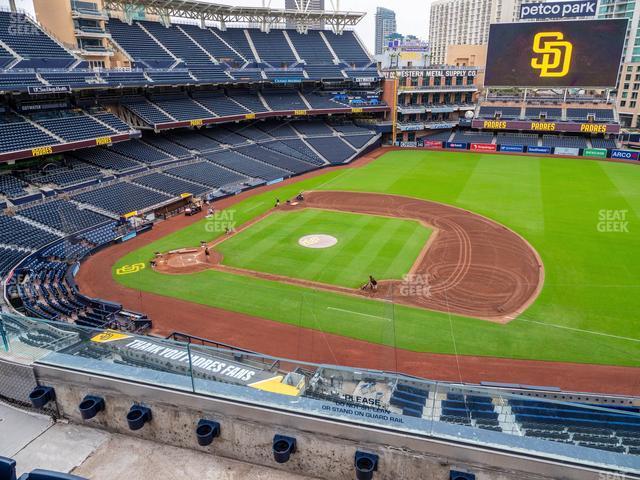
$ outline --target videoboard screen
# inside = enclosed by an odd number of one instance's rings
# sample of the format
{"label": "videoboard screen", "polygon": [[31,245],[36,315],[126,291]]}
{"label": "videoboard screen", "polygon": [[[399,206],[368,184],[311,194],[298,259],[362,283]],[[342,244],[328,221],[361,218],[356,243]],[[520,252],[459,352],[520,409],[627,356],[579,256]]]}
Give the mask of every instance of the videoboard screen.
{"label": "videoboard screen", "polygon": [[488,87],[616,87],[628,19],[608,20],[561,21],[547,22],[526,22],[514,24],[491,24],[490,31],[485,78],[484,84]]}

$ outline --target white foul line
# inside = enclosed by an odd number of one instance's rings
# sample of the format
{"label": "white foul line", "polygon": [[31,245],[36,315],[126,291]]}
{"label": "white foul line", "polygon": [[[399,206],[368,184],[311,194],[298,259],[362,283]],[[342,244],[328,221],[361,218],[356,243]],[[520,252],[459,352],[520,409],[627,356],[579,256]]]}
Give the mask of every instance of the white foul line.
{"label": "white foul line", "polygon": [[386,320],[392,320],[388,318],[375,315],[367,314],[353,311],[344,309],[331,307],[327,307],[328,310],[340,311],[340,312],[359,315],[368,317],[381,319]]}
{"label": "white foul line", "polygon": [[640,339],[621,336],[587,330],[571,327],[553,324],[530,320],[520,318],[515,320],[525,322],[537,324],[550,327],[568,330],[591,334],[596,335],[609,337],[619,339],[640,343]]}

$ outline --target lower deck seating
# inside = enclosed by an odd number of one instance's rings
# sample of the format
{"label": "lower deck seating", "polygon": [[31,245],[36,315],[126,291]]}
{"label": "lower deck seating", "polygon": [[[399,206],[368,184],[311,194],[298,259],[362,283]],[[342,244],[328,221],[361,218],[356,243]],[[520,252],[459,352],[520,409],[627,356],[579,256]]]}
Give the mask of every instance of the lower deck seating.
{"label": "lower deck seating", "polygon": [[103,187],[76,195],[72,197],[76,201],[92,205],[119,215],[123,215],[133,211],[142,210],[167,201],[173,198],[166,194],[147,189],[125,182],[121,182],[115,184]]}
{"label": "lower deck seating", "polygon": [[216,188],[220,188],[240,183],[246,181],[247,177],[208,162],[204,161],[203,162],[172,168],[166,171],[168,174],[182,178],[186,180]]}
{"label": "lower deck seating", "polygon": [[557,147],[576,148],[587,148],[586,140],[584,137],[572,136],[543,135],[542,142],[543,146]]}
{"label": "lower deck seating", "polygon": [[0,215],[0,243],[8,245],[13,245],[25,248],[39,248],[58,239],[59,236],[32,225],[21,219],[4,215]]}
{"label": "lower deck seating", "polygon": [[20,216],[25,217],[43,224],[62,232],[69,234],[73,233],[108,222],[109,218],[87,209],[79,209],[75,204],[62,200],[53,200],[55,201],[45,203],[24,209],[19,212]]}
{"label": "lower deck seating", "polygon": [[133,184],[134,183],[175,196],[179,196],[187,193],[198,196],[210,190],[206,187],[180,179],[169,176],[162,173],[153,173],[132,179]]}
{"label": "lower deck seating", "polygon": [[333,164],[338,164],[343,163],[350,159],[356,155],[356,149],[352,147],[347,143],[337,137],[318,137],[307,139],[307,142],[312,145],[314,149],[318,151],[323,157]]}
{"label": "lower deck seating", "polygon": [[234,151],[225,151],[204,155],[208,160],[216,164],[235,171],[245,176],[253,178],[260,178],[267,181],[272,181],[281,178],[285,178],[290,176],[291,172],[282,169],[244,156]]}

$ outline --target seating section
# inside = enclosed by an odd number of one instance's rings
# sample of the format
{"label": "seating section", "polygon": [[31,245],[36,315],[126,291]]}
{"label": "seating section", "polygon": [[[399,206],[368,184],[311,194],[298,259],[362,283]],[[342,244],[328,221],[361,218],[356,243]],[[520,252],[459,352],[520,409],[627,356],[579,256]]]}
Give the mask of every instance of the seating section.
{"label": "seating section", "polygon": [[25,150],[45,145],[54,145],[60,143],[56,138],[41,130],[20,118],[17,118],[9,123],[0,123],[0,152],[5,152]]}
{"label": "seating section", "polygon": [[534,146],[538,145],[539,136],[537,134],[515,133],[498,133],[496,144],[511,145]]}
{"label": "seating section", "polygon": [[584,137],[572,136],[543,135],[542,145],[546,146],[555,147],[578,148],[587,148],[586,140]]}
{"label": "seating section", "polygon": [[20,216],[25,217],[50,227],[67,234],[73,233],[108,222],[109,218],[87,209],[82,210],[72,203],[62,200],[53,200],[55,201],[45,203],[24,209],[19,212]]}
{"label": "seating section", "polygon": [[24,252],[4,247],[0,247],[0,280],[4,279],[9,273],[19,262],[24,256]]}
{"label": "seating section", "polygon": [[139,140],[132,140],[125,143],[118,143],[111,146],[110,150],[145,164],[154,165],[154,164],[163,163],[173,159],[170,155],[155,148]]}
{"label": "seating section", "polygon": [[306,61],[307,65],[324,65],[328,66],[334,64],[334,58],[318,30],[309,30],[307,34],[299,34],[294,30],[287,30],[288,35],[300,57]]}
{"label": "seating section", "polygon": [[601,109],[571,108],[567,108],[567,120],[580,121],[587,121],[591,115],[594,117],[594,121],[599,122],[610,122],[614,121],[614,113],[612,109]]}
{"label": "seating section", "polygon": [[482,118],[491,118],[512,119],[516,119],[520,117],[521,111],[521,107],[491,106],[481,106],[479,110],[479,116]]}
{"label": "seating section", "polygon": [[175,118],[170,117],[156,106],[143,98],[139,98],[135,99],[127,99],[122,102],[122,105],[146,122],[151,125],[154,125],[164,123],[169,123],[175,121]]}
{"label": "seating section", "polygon": [[327,95],[323,95],[319,93],[305,93],[304,96],[308,103],[315,109],[330,109],[345,108],[345,105],[334,101],[331,97]]}
{"label": "seating section", "polygon": [[304,102],[297,91],[284,89],[269,89],[262,92],[263,97],[272,110],[277,111],[307,110],[308,106]]}
{"label": "seating section", "polygon": [[309,171],[315,168],[311,163],[284,155],[276,151],[264,147],[260,145],[249,145],[236,148],[236,151],[255,160],[265,163],[278,168],[287,170],[293,174],[300,174]]}
{"label": "seating section", "polygon": [[213,57],[217,60],[223,62],[230,64],[243,64],[244,60],[241,56],[226,44],[209,29],[203,29],[195,25],[180,25],[177,27],[193,39]]}
{"label": "seating section", "polygon": [[38,124],[45,128],[51,132],[69,142],[101,137],[106,137],[114,135],[115,131],[109,127],[107,127],[89,116],[84,114],[73,114],[65,112],[56,113],[55,117],[36,120]]}
{"label": "seating section", "polygon": [[99,112],[97,113],[93,113],[92,116],[101,122],[106,124],[117,132],[123,133],[131,131],[131,127],[124,122],[119,118],[113,114],[108,112]]}
{"label": "seating section", "polygon": [[370,142],[375,136],[374,134],[362,134],[358,135],[347,135],[342,138],[357,149],[362,148]]}
{"label": "seating section", "polygon": [[[27,16],[21,13],[14,13],[7,11],[0,11],[0,40],[19,55],[23,59],[13,67],[18,69],[37,68],[66,68],[71,66],[76,60],[72,55],[45,33]],[[20,35],[15,34],[16,29],[19,29]]]}
{"label": "seating section", "polygon": [[174,118],[179,121],[186,121],[194,119],[199,119],[210,118],[214,116],[213,114],[187,96],[185,95],[181,95],[171,96],[167,95],[162,97],[156,97],[152,99],[155,104]]}
{"label": "seating section", "polygon": [[21,219],[4,215],[0,215],[0,244],[11,245],[27,248],[38,248],[54,241],[60,237],[49,232],[34,226]]}
{"label": "seating section", "polygon": [[256,61],[255,57],[247,40],[244,29],[238,29],[230,28],[224,31],[216,28],[211,28],[212,32],[229,45],[231,45],[235,51],[239,53],[245,61],[252,62]]}
{"label": "seating section", "polygon": [[307,136],[313,136],[332,135],[333,131],[327,124],[319,120],[312,120],[310,121],[301,121],[294,124],[295,129],[300,133]]}
{"label": "seating section", "polygon": [[224,93],[224,91],[215,92],[199,93],[194,94],[194,98],[197,102],[205,107],[219,116],[228,116],[243,115],[252,112],[235,101],[234,101]]}
{"label": "seating section", "polygon": [[30,73],[14,72],[9,70],[7,71],[0,71],[0,91],[7,90],[11,90],[26,91],[31,86],[44,86],[44,84],[40,81],[35,73]]}
{"label": "seating section", "polygon": [[248,179],[244,176],[206,161],[202,162],[174,168],[165,171],[171,175],[176,176],[189,181],[216,188],[220,188],[230,185],[242,183]]}
{"label": "seating section", "polygon": [[178,69],[169,71],[159,70],[155,71],[149,70],[146,71],[147,76],[155,83],[164,85],[185,84],[192,84],[199,83],[190,74],[188,70],[184,69]]}
{"label": "seating section", "polygon": [[106,73],[102,73],[101,76],[106,80],[109,85],[118,86],[126,86],[147,84],[148,81],[142,70],[134,70],[130,71],[110,71]]}
{"label": "seating section", "polygon": [[194,150],[204,152],[214,149],[218,149],[220,145],[218,142],[205,135],[204,135],[199,132],[182,132],[178,133],[171,133],[166,135],[166,138],[190,150]]}
{"label": "seating section", "polygon": [[260,178],[267,181],[272,181],[281,178],[285,178],[290,176],[291,172],[244,156],[234,151],[225,151],[206,155],[205,156],[206,159],[216,164],[235,171],[247,177],[254,178]]}
{"label": "seating section", "polygon": [[122,48],[137,62],[141,63],[143,67],[150,68],[167,68],[175,63],[175,59],[169,54],[144,31],[136,21],[131,26],[117,19],[113,18],[109,20],[109,29],[114,41]]}
{"label": "seating section", "polygon": [[166,194],[154,191],[125,182],[121,182],[79,194],[72,197],[76,201],[94,206],[114,213],[119,215],[123,215],[133,211],[143,210],[170,200],[172,197]]}
{"label": "seating section", "polygon": [[332,164],[338,164],[346,162],[356,155],[356,150],[347,143],[337,137],[319,137],[315,138],[310,138],[306,141]]}
{"label": "seating section", "polygon": [[94,165],[102,169],[112,170],[118,172],[122,172],[141,167],[140,163],[131,159],[121,155],[114,151],[106,148],[91,148],[75,152],[74,153],[75,158],[77,158]]}
{"label": "seating section", "polygon": [[248,29],[254,46],[262,62],[266,62],[272,66],[277,68],[291,64],[296,63],[296,58],[287,41],[282,30],[272,30],[269,34],[256,29]]}
{"label": "seating section", "polygon": [[390,399],[390,404],[402,410],[402,414],[419,418],[423,416],[425,406],[429,397],[429,391],[400,383],[397,383],[394,387]]}
{"label": "seating section", "polygon": [[452,141],[454,142],[469,143],[491,143],[493,139],[493,133],[489,132],[477,132],[461,131],[456,132]]}
{"label": "seating section", "polygon": [[558,121],[562,119],[562,108],[546,107],[531,107],[527,106],[525,112],[525,118],[529,119],[536,120],[543,118],[547,120],[554,120]]}
{"label": "seating section", "polygon": [[636,414],[640,413],[640,407],[606,407],[620,412],[614,413],[583,408],[579,405],[575,405],[563,403],[553,403],[524,399],[509,399],[509,405],[524,435],[557,442],[572,443],[582,446],[596,449],[636,455],[640,454],[640,417]]}
{"label": "seating section", "polygon": [[0,194],[6,196],[10,198],[24,195],[26,192],[25,188],[29,186],[27,183],[11,175],[5,175],[0,175]]}
{"label": "seating section", "polygon": [[450,139],[452,132],[451,130],[443,130],[423,137],[424,140],[433,141],[441,141],[446,142]]}
{"label": "seating section", "polygon": [[491,397],[479,395],[469,395],[452,393],[448,393],[446,399],[442,401],[442,411],[440,419],[445,422],[476,427],[489,430],[502,431],[499,421],[499,417],[494,405]]}
{"label": "seating section", "polygon": [[143,137],[143,141],[147,144],[177,158],[186,158],[192,156],[190,150],[169,140],[164,135],[147,135]]}
{"label": "seating section", "polygon": [[175,196],[187,193],[198,196],[208,191],[207,187],[159,173],[153,173],[132,179],[132,182],[140,185]]}
{"label": "seating section", "polygon": [[329,31],[323,31],[322,33],[328,41],[332,48],[336,53],[340,60],[350,65],[354,65],[358,67],[365,66],[372,62],[367,53],[362,47],[355,35],[354,31],[345,31],[341,36]]}
{"label": "seating section", "polygon": [[47,185],[51,184],[60,187],[67,187],[73,185],[85,183],[92,180],[96,180],[103,177],[102,172],[97,168],[81,162],[71,160],[61,164],[48,164],[45,170],[21,173],[21,177],[36,185]]}
{"label": "seating section", "polygon": [[95,86],[101,83],[94,72],[90,71],[82,72],[84,71],[64,71],[62,72],[41,72],[41,76],[46,80],[46,82],[52,85],[66,85],[75,88],[83,88]]}
{"label": "seating section", "polygon": [[270,111],[264,105],[256,92],[249,90],[244,90],[238,89],[231,92],[229,92],[229,96],[235,101],[239,103],[252,112],[258,113]]}
{"label": "seating section", "polygon": [[592,148],[599,148],[614,149],[618,148],[615,139],[611,138],[602,138],[595,137],[591,138]]}

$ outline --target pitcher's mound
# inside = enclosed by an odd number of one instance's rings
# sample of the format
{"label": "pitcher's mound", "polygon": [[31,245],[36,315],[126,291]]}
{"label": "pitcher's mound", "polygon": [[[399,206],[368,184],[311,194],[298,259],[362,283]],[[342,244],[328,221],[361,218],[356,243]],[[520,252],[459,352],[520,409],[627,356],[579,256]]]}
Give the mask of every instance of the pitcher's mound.
{"label": "pitcher's mound", "polygon": [[328,248],[333,246],[338,243],[338,239],[330,235],[322,234],[314,234],[312,235],[308,235],[301,237],[298,241],[299,245],[307,248],[320,249]]}

